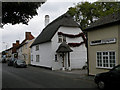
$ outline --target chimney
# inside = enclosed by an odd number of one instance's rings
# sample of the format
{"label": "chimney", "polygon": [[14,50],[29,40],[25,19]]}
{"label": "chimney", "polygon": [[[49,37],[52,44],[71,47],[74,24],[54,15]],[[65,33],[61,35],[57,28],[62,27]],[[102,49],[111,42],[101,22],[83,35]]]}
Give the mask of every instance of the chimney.
{"label": "chimney", "polygon": [[13,43],[13,47],[17,46],[15,45],[17,44]]}
{"label": "chimney", "polygon": [[45,28],[49,23],[49,15],[45,15]]}
{"label": "chimney", "polygon": [[18,47],[19,43],[19,40],[16,40],[16,44]]}
{"label": "chimney", "polygon": [[32,36],[31,32],[26,32],[25,34],[25,38],[26,40],[30,40],[34,39],[33,34]]}
{"label": "chimney", "polygon": [[29,39],[29,35],[31,35],[31,32],[25,32],[25,36],[27,40]]}

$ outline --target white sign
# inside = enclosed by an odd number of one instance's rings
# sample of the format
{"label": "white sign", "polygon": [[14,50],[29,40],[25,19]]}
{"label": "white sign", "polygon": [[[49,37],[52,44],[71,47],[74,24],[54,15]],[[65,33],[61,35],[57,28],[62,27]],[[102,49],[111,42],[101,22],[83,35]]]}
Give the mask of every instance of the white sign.
{"label": "white sign", "polygon": [[92,41],[91,40],[90,45],[94,45],[105,44],[116,43],[116,38],[110,38],[110,39],[98,40]]}

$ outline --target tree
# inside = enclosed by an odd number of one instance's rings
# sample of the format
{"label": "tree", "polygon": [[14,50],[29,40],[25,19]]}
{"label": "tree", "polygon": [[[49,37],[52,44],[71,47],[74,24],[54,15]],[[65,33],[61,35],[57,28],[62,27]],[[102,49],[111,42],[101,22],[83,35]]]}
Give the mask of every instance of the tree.
{"label": "tree", "polygon": [[45,2],[2,2],[2,24],[3,26],[8,23],[13,24],[11,25],[22,23],[22,24],[26,24],[27,25],[29,21],[29,20],[33,18],[33,16],[37,15],[37,10],[41,5],[42,4]]}
{"label": "tree", "polygon": [[90,25],[90,24],[94,22],[100,18],[109,14],[115,13],[116,12],[120,12],[120,2],[96,2],[92,3],[86,2],[81,2],[83,3],[79,3],[74,7],[70,7],[68,11],[67,12],[73,17],[75,21],[77,21],[78,24],[80,24],[81,28],[84,29]]}

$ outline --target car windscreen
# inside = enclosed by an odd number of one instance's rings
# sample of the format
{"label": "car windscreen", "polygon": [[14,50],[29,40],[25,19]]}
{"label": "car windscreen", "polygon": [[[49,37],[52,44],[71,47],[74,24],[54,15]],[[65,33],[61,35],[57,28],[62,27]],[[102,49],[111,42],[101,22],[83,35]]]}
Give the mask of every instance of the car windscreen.
{"label": "car windscreen", "polygon": [[112,70],[119,72],[120,72],[120,66],[117,66],[117,67]]}
{"label": "car windscreen", "polygon": [[25,61],[23,60],[17,60],[17,63],[25,63]]}

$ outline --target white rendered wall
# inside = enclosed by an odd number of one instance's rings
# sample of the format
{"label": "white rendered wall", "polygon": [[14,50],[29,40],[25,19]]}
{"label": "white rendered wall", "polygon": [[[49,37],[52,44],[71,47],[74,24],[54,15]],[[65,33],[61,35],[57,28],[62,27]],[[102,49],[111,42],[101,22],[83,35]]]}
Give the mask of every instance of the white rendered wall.
{"label": "white rendered wall", "polygon": [[[51,42],[46,42],[48,43],[39,44],[39,49],[40,50],[36,51],[36,46],[33,46],[32,49],[31,55],[33,55],[33,61],[31,61],[31,64],[34,65],[46,67],[51,68],[52,63],[51,59],[52,61],[52,55],[51,50],[52,52],[51,47]],[[37,61],[36,63],[36,55],[39,55],[39,59],[40,58],[38,63]]]}
{"label": "white rendered wall", "polygon": [[[87,50],[85,46],[85,44],[82,45],[78,47],[69,47],[74,51],[70,53],[70,57],[71,67],[73,69],[78,69],[82,68],[85,64],[85,63],[87,60]],[[61,43],[58,43],[58,32],[63,32],[61,33],[76,35],[82,32],[80,29],[81,28],[73,27],[60,27],[59,29],[52,39],[52,50],[54,56],[55,54],[56,54],[56,51]],[[74,38],[70,38],[66,37],[66,42],[69,43],[78,43],[83,42],[83,41],[82,37]],[[52,66],[55,70],[57,69],[61,69],[62,67],[62,58],[58,56],[58,62],[54,62],[53,65]],[[68,57],[66,53],[65,60],[66,58],[65,62],[66,68],[68,68],[68,64],[67,63]],[[53,55],[53,62],[54,61],[54,57]]]}
{"label": "white rendered wall", "polygon": [[[50,67],[51,68],[52,66],[52,70],[58,70],[62,69],[62,58],[59,56],[61,55],[56,53],[56,51],[61,43],[58,43],[58,32],[63,32],[63,33],[75,35],[80,33],[83,32],[79,29],[81,28],[73,27],[60,27],[59,29],[53,37],[51,41],[52,42],[42,43],[44,44],[39,44],[39,51],[36,51],[36,46],[33,46],[32,49],[31,55],[33,55],[33,61],[31,61],[31,64],[34,65],[46,67]],[[87,60],[87,51],[84,43],[83,45],[82,45],[78,47],[72,47],[70,48],[74,51],[70,53],[70,57],[71,67],[73,69],[77,69],[82,68],[85,64],[85,63]],[[79,43],[83,41],[82,37],[74,38],[70,38],[66,37],[67,44],[68,43]],[[66,53],[65,60],[65,65],[67,69],[68,67],[68,57]],[[40,57],[40,61],[38,62],[36,62],[36,55],[39,55]],[[58,55],[57,60],[57,62],[55,62],[55,55],[56,54]]]}

